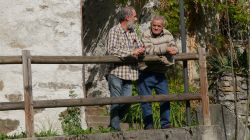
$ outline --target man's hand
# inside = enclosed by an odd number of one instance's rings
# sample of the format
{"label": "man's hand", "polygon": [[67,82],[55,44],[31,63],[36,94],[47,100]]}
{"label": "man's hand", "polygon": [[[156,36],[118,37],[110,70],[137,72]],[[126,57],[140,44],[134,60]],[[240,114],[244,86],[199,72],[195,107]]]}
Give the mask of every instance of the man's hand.
{"label": "man's hand", "polygon": [[174,55],[178,53],[178,52],[177,48],[173,47],[167,47],[166,52],[171,55]]}
{"label": "man's hand", "polygon": [[145,48],[144,47],[140,47],[135,49],[132,51],[132,56],[137,57],[140,55],[144,54],[145,50]]}

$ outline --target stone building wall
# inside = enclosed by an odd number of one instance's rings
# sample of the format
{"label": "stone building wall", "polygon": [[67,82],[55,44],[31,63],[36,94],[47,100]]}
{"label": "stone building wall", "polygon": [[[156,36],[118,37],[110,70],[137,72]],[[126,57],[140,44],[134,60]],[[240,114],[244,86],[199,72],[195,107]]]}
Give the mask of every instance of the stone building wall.
{"label": "stone building wall", "polygon": [[[101,56],[106,54],[106,50],[105,45],[107,38],[108,33],[109,29],[116,23],[114,23],[115,17],[119,9],[119,6],[116,7],[114,1],[112,0],[86,0],[84,1],[83,14],[83,45],[84,47],[82,49],[83,55],[92,56]],[[109,93],[107,83],[105,77],[104,78],[105,71],[104,71],[106,66],[105,64],[101,65],[93,64],[87,64],[86,63],[85,68],[86,93],[88,97],[105,97],[109,96]]]}
{"label": "stone building wall", "polygon": [[[122,5],[115,4],[113,0],[82,0],[83,4],[83,49],[81,46],[81,25],[80,0],[14,0],[0,0],[0,56],[21,55],[21,50],[31,50],[31,55],[67,55],[71,56],[88,55],[105,55],[105,45],[106,37],[110,28],[115,24],[115,17]],[[106,65],[85,65],[84,70],[82,65],[32,65],[33,89],[34,100],[64,99],[69,98],[69,92],[74,92],[79,97],[83,97],[83,79],[86,83],[86,90],[88,97],[104,97],[109,96],[109,93],[103,71]],[[0,65],[0,98],[1,102],[23,101],[22,65]],[[58,120],[59,114],[65,110],[65,108],[56,108],[54,109],[44,109],[36,110],[35,117],[35,127],[36,131],[51,129],[61,132],[60,123]],[[0,111],[0,132],[13,133],[25,131],[24,116],[24,111]],[[150,0],[142,10],[143,4],[138,7],[137,1],[131,1],[131,5],[134,4],[140,16],[140,20],[144,28],[148,27],[148,22],[153,11],[157,6],[158,0]],[[83,120],[83,129],[88,126]],[[177,44],[180,49],[180,42],[177,38]],[[82,112],[82,119],[85,120],[84,112]]]}
{"label": "stone building wall", "polygon": [[[62,55],[75,56],[82,56],[81,37],[81,25],[80,0],[0,0],[0,56],[21,55],[21,50],[30,50],[32,55],[54,55],[58,56]],[[56,65],[32,65],[32,80],[34,100],[64,99],[69,98],[69,92],[72,91],[80,97],[83,97],[82,82],[82,65]],[[23,101],[24,98],[23,91],[22,65],[0,65],[0,98],[1,102],[6,102]],[[37,132],[52,129],[58,132],[61,132],[61,125],[58,119],[61,112],[65,110],[65,108],[57,108],[53,109],[43,109],[35,110],[35,114],[34,118],[35,124],[35,129]],[[16,133],[25,131],[24,112],[25,111],[20,110],[16,111],[0,111],[0,132],[9,133]],[[83,121],[83,127],[85,124]]]}
{"label": "stone building wall", "polygon": [[[231,74],[225,74],[218,78],[217,85],[213,91],[212,94],[216,103],[219,103],[226,106],[232,113],[234,113],[235,107],[235,98],[236,96],[237,100],[236,106],[238,118],[240,118],[244,123],[246,115],[246,111],[247,105],[246,107],[248,95],[247,91],[248,89],[247,84],[247,80],[246,76],[241,76],[237,75],[235,78],[236,90],[236,95],[235,95],[233,87],[233,79]],[[250,117],[248,117],[248,127],[250,123]]]}

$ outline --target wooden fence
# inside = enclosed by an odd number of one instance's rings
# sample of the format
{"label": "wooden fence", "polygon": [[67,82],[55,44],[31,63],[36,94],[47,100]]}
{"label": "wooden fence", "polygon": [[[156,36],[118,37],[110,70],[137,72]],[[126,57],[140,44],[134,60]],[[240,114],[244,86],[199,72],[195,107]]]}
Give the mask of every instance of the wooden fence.
{"label": "wooden fence", "polygon": [[[198,60],[200,69],[200,93],[187,93],[175,95],[168,95],[146,96],[115,97],[97,98],[66,99],[48,100],[41,100],[33,101],[32,88],[32,75],[31,64],[91,64],[114,63],[137,63],[137,60],[133,59],[121,59],[117,57],[113,56],[31,56],[29,51],[26,50],[22,51],[22,56],[0,56],[0,64],[22,64],[23,68],[24,99],[24,101],[16,102],[0,102],[0,111],[9,110],[25,110],[25,125],[26,129],[27,137],[34,137],[34,108],[50,108],[63,107],[84,106],[105,105],[125,103],[124,104],[147,102],[170,101],[174,101],[201,100],[202,109],[202,113],[204,121],[204,125],[211,125],[210,115],[209,108],[208,85],[207,81],[206,58],[206,53],[204,48],[198,48],[198,54],[194,53],[184,53],[178,54],[174,57],[176,61],[191,60]],[[151,62],[155,62],[160,60],[158,56],[146,56],[138,61]]]}

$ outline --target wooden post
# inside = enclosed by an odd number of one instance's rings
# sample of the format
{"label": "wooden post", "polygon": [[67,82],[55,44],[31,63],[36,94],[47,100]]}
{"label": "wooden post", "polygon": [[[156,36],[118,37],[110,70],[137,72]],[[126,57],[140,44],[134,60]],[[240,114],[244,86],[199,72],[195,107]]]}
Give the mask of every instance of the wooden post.
{"label": "wooden post", "polygon": [[22,57],[23,71],[23,75],[24,93],[24,100],[25,118],[25,124],[27,137],[34,137],[34,122],[33,105],[32,87],[32,81],[31,64],[31,60],[30,51],[26,50],[23,50],[22,53]]}
{"label": "wooden post", "polygon": [[211,125],[210,113],[209,106],[208,88],[207,76],[207,72],[206,57],[206,53],[205,48],[200,48],[198,49],[199,53],[199,58],[200,74],[200,91],[202,102],[202,110],[204,122],[204,125]]}

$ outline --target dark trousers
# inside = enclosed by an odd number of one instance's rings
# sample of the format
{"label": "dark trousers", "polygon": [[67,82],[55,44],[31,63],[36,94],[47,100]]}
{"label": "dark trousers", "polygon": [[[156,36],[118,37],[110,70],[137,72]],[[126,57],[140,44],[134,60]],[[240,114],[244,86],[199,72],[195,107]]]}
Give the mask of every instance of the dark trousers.
{"label": "dark trousers", "polygon": [[[129,80],[124,80],[117,77],[113,75],[109,75],[108,78],[109,89],[111,94],[111,97],[127,96],[131,96],[132,94],[132,82]],[[110,126],[115,129],[118,130],[120,130],[120,119],[122,119],[129,108],[130,105],[128,104],[113,104],[112,106],[111,104],[110,119]]]}
{"label": "dark trousers", "polygon": [[[164,95],[168,94],[168,84],[165,75],[161,73],[147,72],[140,72],[139,77],[138,84],[139,94],[143,96],[153,95],[152,94],[152,90],[155,89],[157,95],[158,94],[164,94]],[[170,103],[168,102],[161,102],[160,105],[160,118],[161,128],[167,128],[170,124]],[[144,127],[145,129],[154,127],[153,126],[152,106],[151,103],[141,103],[142,111],[143,111]]]}

